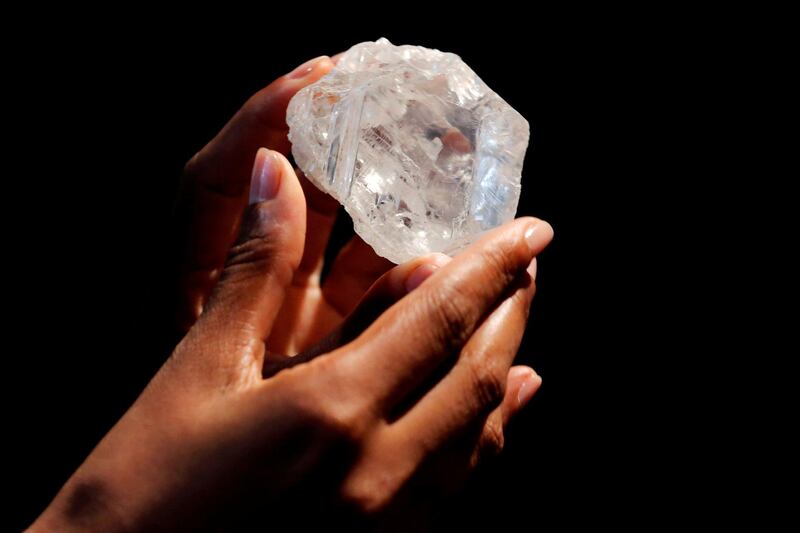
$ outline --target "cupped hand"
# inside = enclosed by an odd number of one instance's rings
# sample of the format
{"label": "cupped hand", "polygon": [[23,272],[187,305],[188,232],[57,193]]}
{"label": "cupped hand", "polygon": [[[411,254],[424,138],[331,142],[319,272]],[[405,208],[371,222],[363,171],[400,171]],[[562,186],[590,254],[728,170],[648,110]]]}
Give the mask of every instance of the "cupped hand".
{"label": "cupped hand", "polygon": [[[542,383],[531,368],[510,366],[522,338],[535,285],[536,256],[549,242],[553,231],[546,222],[524,217],[491,232],[453,260],[441,255],[425,256],[386,271],[356,268],[369,254],[357,240],[338,259],[340,275],[344,289],[319,286],[322,252],[330,225],[335,209],[316,211],[288,161],[278,151],[258,150],[250,177],[242,179],[234,156],[246,143],[223,143],[220,139],[244,139],[257,130],[264,136],[258,141],[278,147],[286,128],[259,115],[268,100],[286,102],[298,78],[283,78],[266,89],[271,98],[251,98],[249,119],[240,114],[188,165],[181,211],[192,239],[184,252],[184,293],[194,324],[137,401],[77,470],[31,529],[127,531],[182,530],[207,526],[235,501],[257,502],[267,515],[280,513],[279,499],[287,494],[303,494],[309,509],[332,505],[375,520],[407,515],[471,470],[482,455],[502,448],[503,428]],[[312,78],[330,66],[323,58],[305,69]],[[229,156],[231,175],[226,179],[223,163],[202,163],[213,153],[217,161]],[[300,352],[289,359],[284,352]]]}
{"label": "cupped hand", "polygon": [[[289,100],[302,88],[326,74],[334,65],[330,58],[323,56],[305,63],[252,96],[214,139],[192,158],[186,166],[176,211],[178,232],[176,318],[180,332],[185,333],[201,313],[224,265],[227,254],[237,234],[243,211],[249,199],[257,198],[262,191],[250,187],[250,170],[258,147],[266,147],[287,156],[290,149],[285,115]],[[301,249],[303,254],[276,319],[278,326],[267,344],[271,352],[292,355],[309,348],[340,323],[374,281],[393,265],[378,255],[356,235],[344,248],[332,265],[324,285],[320,280],[325,249],[339,209],[339,204],[298,173],[306,198],[308,231],[303,239],[286,244],[296,252]]]}

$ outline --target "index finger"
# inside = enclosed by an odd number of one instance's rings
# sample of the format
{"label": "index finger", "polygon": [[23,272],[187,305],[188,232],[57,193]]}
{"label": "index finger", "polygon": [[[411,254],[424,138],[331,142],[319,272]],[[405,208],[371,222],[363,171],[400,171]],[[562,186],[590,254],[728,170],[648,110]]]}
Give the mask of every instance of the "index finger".
{"label": "index finger", "polygon": [[528,217],[516,220],[492,231],[431,276],[421,287],[392,307],[377,320],[357,339],[338,355],[341,364],[360,385],[372,389],[372,396],[385,412],[389,410],[425,379],[447,358],[460,350],[481,322],[521,277],[528,275],[526,270],[534,257],[546,247],[553,235],[553,229],[547,222]]}

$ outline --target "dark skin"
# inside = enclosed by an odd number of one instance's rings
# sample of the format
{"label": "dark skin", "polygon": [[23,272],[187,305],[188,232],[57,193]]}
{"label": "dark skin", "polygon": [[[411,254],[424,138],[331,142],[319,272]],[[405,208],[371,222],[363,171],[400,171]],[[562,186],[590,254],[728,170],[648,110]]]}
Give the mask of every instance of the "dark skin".
{"label": "dark skin", "polygon": [[266,513],[279,511],[279,496],[295,489],[312,496],[305,506],[347,509],[350,518],[377,526],[398,516],[417,516],[424,503],[408,495],[447,491],[475,467],[480,458],[502,448],[504,427],[537,390],[542,381],[530,367],[511,367],[523,334],[535,288],[536,257],[552,239],[552,228],[544,221],[524,217],[494,230],[453,259],[437,253],[394,267],[356,237],[338,255],[324,284],[320,283],[323,254],[339,205],[299,177],[283,155],[289,150],[284,114],[290,97],[333,67],[332,61],[324,56],[303,66],[254,95],[215,138],[187,164],[178,211],[185,245],[179,262],[178,321],[187,334],[132,407],[96,447],[30,529],[34,531],[138,531],[203,529],[231,509],[231,495],[252,494]]}

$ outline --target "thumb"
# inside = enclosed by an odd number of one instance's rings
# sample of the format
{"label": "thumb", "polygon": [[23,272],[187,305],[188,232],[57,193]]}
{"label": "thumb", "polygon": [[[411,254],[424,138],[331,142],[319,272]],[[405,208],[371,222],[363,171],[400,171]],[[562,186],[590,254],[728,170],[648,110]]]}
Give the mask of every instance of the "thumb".
{"label": "thumb", "polygon": [[277,152],[262,148],[257,151],[251,179],[250,203],[243,216],[239,237],[229,252],[224,269],[206,307],[207,319],[230,331],[233,324],[251,336],[261,340],[267,337],[284,299],[285,293],[302,258],[306,228],[306,205],[301,186],[295,173],[286,158]]}

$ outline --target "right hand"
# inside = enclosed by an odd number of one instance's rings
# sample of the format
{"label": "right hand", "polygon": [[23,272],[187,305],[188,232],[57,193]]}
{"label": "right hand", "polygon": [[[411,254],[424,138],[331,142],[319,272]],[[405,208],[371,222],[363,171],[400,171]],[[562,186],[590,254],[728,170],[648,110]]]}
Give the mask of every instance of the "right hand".
{"label": "right hand", "polygon": [[201,522],[205,511],[218,510],[243,494],[254,495],[266,514],[280,513],[276,500],[298,488],[309,508],[332,503],[354,510],[361,517],[407,516],[420,505],[407,497],[436,493],[464,476],[484,452],[496,452],[502,445],[503,427],[539,387],[541,379],[528,367],[510,367],[523,334],[534,289],[535,257],[550,241],[553,231],[546,222],[524,217],[494,230],[452,260],[440,255],[419,258],[388,271],[372,286],[356,309],[330,336],[309,350],[291,358],[267,352],[265,342],[274,332],[277,316],[301,259],[306,231],[305,200],[300,183],[285,157],[263,149],[258,155],[255,176],[271,176],[278,185],[272,193],[246,210],[238,239],[200,317],[140,397],[69,480],[33,528],[122,530],[185,529]]}

